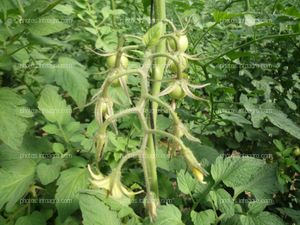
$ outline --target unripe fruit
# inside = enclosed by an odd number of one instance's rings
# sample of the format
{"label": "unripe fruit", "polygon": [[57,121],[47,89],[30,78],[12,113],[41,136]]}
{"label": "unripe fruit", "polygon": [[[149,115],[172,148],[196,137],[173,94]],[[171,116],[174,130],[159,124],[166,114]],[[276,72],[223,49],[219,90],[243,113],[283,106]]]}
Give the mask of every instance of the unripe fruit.
{"label": "unripe fruit", "polygon": [[[188,64],[188,60],[183,56],[179,55],[177,58],[179,62],[179,63],[181,66],[181,71],[184,71],[186,68]],[[177,67],[176,64],[172,61],[169,67],[170,71],[174,73],[178,72],[177,71]]]}
{"label": "unripe fruit", "polygon": [[299,147],[295,147],[297,148],[293,151],[294,156],[298,157],[299,155],[300,157],[300,148]]}
{"label": "unripe fruit", "polygon": [[188,44],[188,39],[186,35],[179,35],[178,37],[177,35],[177,40],[178,46],[176,46],[176,43],[174,39],[172,38],[170,38],[168,42],[170,47],[171,47],[172,50],[181,52],[185,52],[187,50],[188,46],[189,42]]}
{"label": "unripe fruit", "polygon": [[186,95],[182,88],[179,84],[175,84],[175,86],[174,90],[172,90],[169,94],[169,95],[171,98],[179,100],[180,99],[184,98]]}
{"label": "unripe fruit", "polygon": [[[108,68],[115,68],[116,58],[117,58],[117,54],[113,54],[115,55],[112,55],[108,57],[107,56],[106,64]],[[126,69],[128,66],[128,58],[126,56],[122,55],[120,61],[121,66]]]}
{"label": "unripe fruit", "polygon": [[[120,87],[121,86],[120,77],[119,79],[115,79],[112,83],[111,85],[114,87]],[[128,78],[129,77],[125,76],[121,78],[124,79],[124,77],[127,83]]]}

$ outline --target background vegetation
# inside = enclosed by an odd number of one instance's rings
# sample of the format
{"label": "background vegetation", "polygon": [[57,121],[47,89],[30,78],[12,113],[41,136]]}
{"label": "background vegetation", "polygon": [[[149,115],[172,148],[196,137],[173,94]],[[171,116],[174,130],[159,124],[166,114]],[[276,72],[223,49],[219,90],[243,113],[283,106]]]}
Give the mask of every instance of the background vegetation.
{"label": "background vegetation", "polygon": [[[184,224],[261,225],[300,224],[299,184],[300,94],[300,2],[296,0],[216,0],[167,0],[167,17],[179,27],[186,25],[188,18],[192,18],[188,28],[189,47],[187,53],[201,55],[198,61],[190,61],[187,72],[192,83],[210,83],[211,85],[195,93],[209,102],[186,98],[177,101],[177,112],[193,135],[202,140],[201,144],[184,140],[208,172],[205,185],[199,182],[190,174],[181,155],[171,156],[169,150],[170,144],[167,139],[158,140],[157,147],[158,180],[161,206],[157,208],[157,220],[152,224]],[[2,0],[0,6],[0,208],[0,224],[60,225],[93,224],[151,224],[144,207],[144,193],[137,195],[132,201],[123,203],[107,197],[105,192],[91,190],[87,165],[93,163],[95,154],[94,137],[98,127],[94,119],[94,105],[86,106],[105,79],[105,57],[100,57],[90,50],[111,52],[117,47],[118,33],[142,35],[150,28],[150,0],[128,0],[116,1],[116,10],[111,10],[110,2],[101,0],[48,1],[44,0]],[[106,174],[114,168],[125,153],[137,150],[142,128],[135,116],[130,116],[118,121],[119,135],[112,130],[108,133],[109,141],[104,157],[99,166],[102,173]],[[142,171],[137,160],[131,159],[125,165],[122,176],[122,183],[133,190],[145,189]],[[116,111],[129,107],[130,103],[121,87],[113,87],[110,93],[116,103]],[[157,126],[163,130],[171,129],[171,120],[166,112],[159,112]],[[137,96],[139,92],[139,82],[135,77],[128,77],[131,96]],[[141,64],[138,60],[130,59],[129,68],[135,68]],[[171,98],[167,96],[163,99],[171,103]]]}

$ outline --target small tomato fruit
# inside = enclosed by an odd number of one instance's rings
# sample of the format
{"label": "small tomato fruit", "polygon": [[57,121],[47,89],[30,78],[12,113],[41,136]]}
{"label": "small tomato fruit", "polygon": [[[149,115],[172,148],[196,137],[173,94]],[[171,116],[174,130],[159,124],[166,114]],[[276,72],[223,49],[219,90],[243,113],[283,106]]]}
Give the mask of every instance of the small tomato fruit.
{"label": "small tomato fruit", "polygon": [[186,35],[179,35],[178,37],[177,35],[177,40],[178,46],[176,46],[176,43],[174,39],[172,38],[170,38],[168,42],[170,47],[171,47],[172,50],[181,52],[185,52],[187,50],[189,42],[188,43],[188,39]]}
{"label": "small tomato fruit", "polygon": [[172,90],[169,94],[169,95],[171,98],[179,100],[180,99],[184,98],[186,95],[182,88],[179,84],[175,84],[175,86],[174,90]]}
{"label": "small tomato fruit", "polygon": [[[111,85],[114,87],[120,87],[121,85],[120,79],[117,79],[113,81]],[[127,83],[128,78],[129,77],[125,76],[124,77]]]}
{"label": "small tomato fruit", "polygon": [[[188,65],[188,60],[183,56],[179,55],[177,58],[179,62],[181,67],[181,71],[184,71]],[[178,72],[177,71],[177,67],[176,64],[172,61],[169,67],[170,71],[174,73]]]}
{"label": "small tomato fruit", "polygon": [[300,157],[300,148],[299,147],[295,147],[297,148],[293,151],[294,156],[298,157],[299,155]]}
{"label": "small tomato fruit", "polygon": [[[108,57],[107,56],[106,64],[108,68],[114,68],[115,66],[117,55],[115,54],[113,55],[112,55]],[[126,56],[122,55],[121,58],[120,63],[122,67],[126,69],[128,66],[128,58]]]}

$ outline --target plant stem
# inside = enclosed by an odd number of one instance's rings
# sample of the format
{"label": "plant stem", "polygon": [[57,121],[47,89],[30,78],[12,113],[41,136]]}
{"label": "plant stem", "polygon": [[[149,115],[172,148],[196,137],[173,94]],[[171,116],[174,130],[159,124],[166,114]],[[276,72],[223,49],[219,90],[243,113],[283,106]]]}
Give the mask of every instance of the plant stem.
{"label": "plant stem", "polygon": [[[157,97],[160,91],[161,84],[160,80],[162,79],[166,62],[166,58],[162,57],[160,57],[155,59],[154,64],[153,73],[151,78],[154,80],[152,87],[152,95]],[[165,6],[165,0],[154,0],[154,4],[155,22],[163,21],[166,17]],[[166,39],[162,39],[155,50],[155,53],[159,54],[160,53],[164,54],[166,49],[165,40]],[[152,103],[153,109],[153,118],[154,122],[156,121],[157,113],[157,107],[158,107],[157,103]],[[163,24],[163,35],[165,32],[165,24]]]}
{"label": "plant stem", "polygon": [[250,9],[250,1],[249,0],[245,0],[245,6],[246,4],[245,9],[245,11],[250,11],[251,7]]}
{"label": "plant stem", "polygon": [[[115,0],[110,0],[111,6],[111,10],[116,10],[116,5]],[[112,22],[113,28],[116,28],[116,24],[115,15],[112,15]]]}
{"label": "plant stem", "polygon": [[[147,147],[145,150],[145,166],[147,170],[148,179],[150,188],[150,192],[155,194],[154,199],[155,197],[157,206],[159,203],[159,194],[158,187],[156,166],[155,147],[155,142],[154,135],[149,135],[148,140]],[[155,59],[154,58],[153,71],[151,77],[154,81],[151,88],[151,95],[157,97],[160,91],[161,84],[160,80],[162,80],[163,75],[166,62],[166,57],[160,57]],[[154,0],[154,9],[155,21],[156,23],[164,20],[166,16],[165,7],[165,0]],[[154,130],[156,126],[156,121],[158,104],[156,102],[152,102],[150,108],[150,113],[149,111],[148,122]],[[155,49],[155,53],[165,53],[165,39],[162,39]],[[154,217],[156,213],[148,210],[150,217]],[[165,32],[165,24],[163,24],[163,31],[162,36]]]}

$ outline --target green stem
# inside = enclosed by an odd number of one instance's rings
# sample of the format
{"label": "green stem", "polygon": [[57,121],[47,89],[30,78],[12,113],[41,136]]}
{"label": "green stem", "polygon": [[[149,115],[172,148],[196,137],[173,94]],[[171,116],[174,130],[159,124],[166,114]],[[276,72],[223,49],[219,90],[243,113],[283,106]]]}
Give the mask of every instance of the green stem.
{"label": "green stem", "polygon": [[175,111],[173,110],[171,106],[161,100],[157,97],[151,96],[152,95],[147,95],[147,98],[153,101],[154,102],[155,102],[168,110],[173,119],[175,124],[177,124],[181,121],[180,120]]}
{"label": "green stem", "polygon": [[[147,147],[145,151],[145,166],[147,170],[150,188],[150,192],[154,193],[157,200],[157,204],[159,204],[158,197],[159,199],[158,183],[157,179],[156,162],[155,152],[155,144],[154,135],[149,135],[148,140]],[[154,58],[153,71],[151,77],[154,81],[151,88],[152,88],[151,93],[155,98],[159,95],[161,84],[160,80],[162,80],[163,75],[166,62],[166,57],[160,57],[155,59]],[[165,0],[154,0],[154,9],[155,21],[156,23],[162,21],[166,18],[165,5]],[[156,125],[156,121],[158,104],[156,102],[152,102],[150,107],[152,109],[148,118],[148,123],[153,125],[155,130]],[[165,39],[161,39],[155,50],[155,53],[165,53],[166,46],[165,45]],[[163,24],[163,35],[165,32],[165,24]],[[152,216],[150,212],[150,217],[154,217],[156,212],[155,212]]]}
{"label": "green stem", "polygon": [[[154,64],[153,73],[151,78],[154,80],[152,87],[152,95],[157,97],[160,91],[161,84],[160,80],[162,79],[166,62],[166,58],[162,57],[160,57],[155,59]],[[165,0],[154,0],[154,4],[155,22],[157,22],[165,20],[166,16],[165,7]],[[164,54],[166,50],[166,46],[165,39],[162,39],[155,50],[156,55],[157,54]],[[155,123],[157,115],[157,103],[152,103],[153,109],[153,117],[154,123]],[[165,33],[165,25],[163,25],[163,33]]]}
{"label": "green stem", "polygon": [[[111,6],[111,10],[116,10],[116,5],[115,0],[110,0]],[[112,15],[112,22],[113,28],[116,28],[116,22],[115,15]]]}
{"label": "green stem", "polygon": [[245,0],[245,5],[246,5],[245,7],[245,11],[250,11],[251,7],[250,9],[251,5],[250,7],[250,1],[249,0]]}

